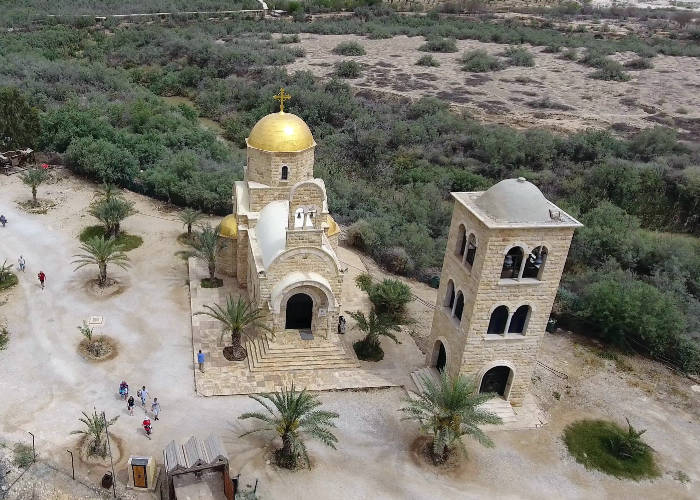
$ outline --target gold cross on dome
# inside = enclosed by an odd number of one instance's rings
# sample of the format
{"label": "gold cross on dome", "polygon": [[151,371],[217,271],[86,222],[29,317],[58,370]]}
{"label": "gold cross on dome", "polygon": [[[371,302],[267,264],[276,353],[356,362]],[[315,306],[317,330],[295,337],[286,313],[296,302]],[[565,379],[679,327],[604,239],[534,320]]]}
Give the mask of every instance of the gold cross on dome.
{"label": "gold cross on dome", "polygon": [[278,94],[273,97],[274,99],[279,101],[280,103],[280,112],[284,112],[284,101],[291,99],[291,95],[286,93],[285,92],[284,88],[280,88],[280,90],[279,94]]}

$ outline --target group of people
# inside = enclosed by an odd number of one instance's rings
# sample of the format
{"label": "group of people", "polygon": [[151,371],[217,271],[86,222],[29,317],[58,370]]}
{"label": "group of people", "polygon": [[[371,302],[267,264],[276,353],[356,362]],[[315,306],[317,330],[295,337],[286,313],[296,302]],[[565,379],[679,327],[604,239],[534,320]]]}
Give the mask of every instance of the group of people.
{"label": "group of people", "polygon": [[[18,259],[18,270],[22,272],[26,272],[26,261],[22,254]],[[46,275],[41,269],[37,275],[42,291],[45,287]]]}
{"label": "group of people", "polygon": [[[146,403],[149,398],[149,394],[144,384],[138,391],[136,395],[140,400],[146,416],[142,423],[147,436],[150,440],[150,435],[152,430],[150,417],[148,419],[148,412],[146,407]],[[135,400],[134,396],[129,394],[129,387],[126,381],[123,380],[120,384],[119,389],[120,398],[127,401],[127,410],[132,417],[134,414]],[[160,405],[157,397],[154,397],[151,404],[151,411],[155,420],[159,420],[160,409]]]}

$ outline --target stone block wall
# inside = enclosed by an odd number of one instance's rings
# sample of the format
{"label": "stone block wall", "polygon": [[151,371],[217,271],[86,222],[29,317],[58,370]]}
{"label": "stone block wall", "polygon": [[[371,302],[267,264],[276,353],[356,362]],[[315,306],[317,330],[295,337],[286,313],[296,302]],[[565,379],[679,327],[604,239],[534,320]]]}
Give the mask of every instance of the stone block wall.
{"label": "stone block wall", "polygon": [[323,231],[322,229],[303,229],[301,230],[287,230],[286,243],[287,248],[305,247],[309,246],[314,247],[319,247],[322,245]]}
{"label": "stone block wall", "polygon": [[236,276],[238,241],[234,238],[229,238],[219,237],[221,245],[217,254],[217,268],[223,273],[230,276]]}
{"label": "stone block wall", "polygon": [[249,186],[248,190],[249,198],[249,210],[252,212],[259,212],[268,204],[273,201],[289,199],[289,187],[253,187]]}
{"label": "stone block wall", "polygon": [[[283,153],[263,151],[252,147],[247,147],[247,167],[245,180],[262,183],[272,187],[292,186],[298,182],[313,178],[314,152],[315,146],[299,152]],[[288,175],[286,180],[281,179],[282,175],[282,168],[285,164],[288,168]]]}

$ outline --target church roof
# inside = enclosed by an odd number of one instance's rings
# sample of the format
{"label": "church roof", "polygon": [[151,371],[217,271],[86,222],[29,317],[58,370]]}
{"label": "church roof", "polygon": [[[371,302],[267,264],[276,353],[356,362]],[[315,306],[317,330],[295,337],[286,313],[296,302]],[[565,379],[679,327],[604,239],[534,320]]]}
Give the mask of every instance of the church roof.
{"label": "church roof", "polygon": [[279,254],[283,252],[286,246],[286,229],[288,224],[289,202],[286,200],[272,201],[261,210],[255,230],[259,247],[261,251],[264,268],[267,269],[269,265]]}
{"label": "church roof", "polygon": [[327,217],[327,221],[328,227],[327,232],[327,236],[332,236],[339,233],[340,231],[340,227],[330,214],[328,214]]}
{"label": "church roof", "polygon": [[281,111],[267,115],[258,121],[252,129],[249,136],[246,140],[248,146],[265,151],[278,152],[296,152],[305,150],[315,145],[315,141],[307,124],[297,115]]}
{"label": "church roof", "polygon": [[475,215],[490,227],[520,227],[524,226],[533,227],[564,226],[577,227],[581,224],[544,197],[538,187],[521,177],[516,179],[507,179],[499,182],[484,192],[478,193],[452,193],[455,198],[470,209]]}

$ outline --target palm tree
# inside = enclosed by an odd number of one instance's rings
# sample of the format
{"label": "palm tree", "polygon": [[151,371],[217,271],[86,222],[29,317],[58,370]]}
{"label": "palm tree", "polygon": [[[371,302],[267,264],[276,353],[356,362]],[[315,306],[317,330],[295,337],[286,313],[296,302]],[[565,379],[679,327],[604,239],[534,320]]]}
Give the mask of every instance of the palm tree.
{"label": "palm tree", "polygon": [[196,234],[191,244],[194,248],[194,252],[195,256],[207,262],[210,282],[214,282],[215,278],[217,253],[226,243],[220,240],[215,230],[209,225],[202,228],[202,231]]}
{"label": "palm tree", "polygon": [[183,225],[187,227],[187,237],[191,239],[192,231],[192,226],[202,219],[204,215],[201,211],[193,209],[188,207],[179,213],[179,217],[183,224]]}
{"label": "palm tree", "polygon": [[482,404],[496,395],[492,393],[477,394],[474,381],[462,375],[450,377],[443,371],[438,381],[431,377],[422,377],[423,390],[416,398],[404,400],[408,405],[400,409],[406,416],[401,420],[418,420],[422,430],[432,436],[432,457],[435,464],[446,462],[456,445],[466,454],[466,448],[460,437],[470,435],[486,447],[493,447],[493,443],[477,425],[482,424],[502,424],[501,418],[491,412],[478,408]]}
{"label": "palm tree", "polygon": [[102,236],[94,236],[81,245],[81,250],[85,253],[73,255],[77,258],[71,263],[78,264],[74,271],[88,265],[97,265],[99,270],[98,279],[98,285],[103,288],[107,282],[107,264],[114,264],[124,269],[129,268],[128,256],[124,253],[122,245],[117,243],[116,240],[110,238],[106,239]]}
{"label": "palm tree", "polygon": [[260,428],[252,430],[241,435],[242,437],[255,432],[268,431],[276,432],[282,438],[282,448],[275,451],[276,462],[279,466],[294,470],[298,466],[299,458],[303,458],[310,470],[310,463],[306,447],[303,439],[304,435],[317,439],[331,448],[336,449],[337,438],[328,428],[336,427],[334,420],[339,417],[339,413],[317,409],[322,404],[315,395],[308,393],[305,389],[296,393],[293,382],[290,389],[282,388],[281,392],[268,393],[248,396],[263,406],[268,413],[254,412],[247,412],[239,416],[239,419],[254,418],[266,424]]}
{"label": "palm tree", "polygon": [[104,182],[96,195],[100,197],[104,200],[107,200],[119,196],[119,189],[117,185],[106,182]]}
{"label": "palm tree", "polygon": [[241,343],[241,337],[244,330],[249,327],[263,330],[267,332],[273,331],[261,321],[265,316],[264,312],[251,304],[240,296],[235,301],[232,296],[228,296],[225,308],[218,304],[212,306],[206,305],[203,307],[208,310],[195,313],[195,315],[205,315],[213,318],[221,322],[224,326],[222,333],[222,338],[226,331],[230,331],[232,344],[231,349],[228,349],[231,354],[232,359],[239,361],[245,359],[247,354],[245,349]]}
{"label": "palm tree", "polygon": [[32,191],[32,201],[33,205],[37,205],[37,198],[36,198],[38,186],[42,183],[45,182],[48,176],[46,170],[39,168],[34,167],[27,170],[27,171],[20,175],[21,180],[27,185],[31,187]]}
{"label": "palm tree", "polygon": [[107,426],[114,424],[118,418],[118,416],[106,422],[104,415],[95,413],[91,416],[84,411],[82,411],[83,417],[78,420],[86,425],[86,429],[74,430],[69,434],[81,434],[86,435],[91,442],[89,450],[89,455],[98,455],[102,457],[106,457],[107,451],[106,442],[102,438]]}
{"label": "palm tree", "polygon": [[371,301],[377,309],[380,314],[389,314],[399,319],[404,315],[406,305],[412,300],[413,296],[410,287],[401,281],[394,279],[385,279],[381,282],[372,286],[368,293]]}
{"label": "palm tree", "polygon": [[13,264],[7,264],[7,260],[6,258],[1,266],[0,264],[0,283],[4,282],[6,279],[10,279],[12,275],[12,271]]}
{"label": "palm tree", "polygon": [[392,317],[387,315],[379,315],[372,309],[367,317],[362,311],[347,312],[357,322],[357,328],[365,334],[364,338],[356,343],[354,347],[359,359],[379,361],[383,358],[383,352],[380,342],[380,337],[385,336],[393,340],[397,343],[400,343],[394,332],[400,331],[400,327]]}
{"label": "palm tree", "polygon": [[105,228],[105,236],[115,238],[119,235],[121,222],[126,218],[136,213],[131,202],[122,199],[112,194],[101,199],[93,204],[88,212],[102,222]]}

